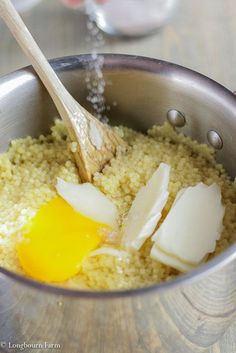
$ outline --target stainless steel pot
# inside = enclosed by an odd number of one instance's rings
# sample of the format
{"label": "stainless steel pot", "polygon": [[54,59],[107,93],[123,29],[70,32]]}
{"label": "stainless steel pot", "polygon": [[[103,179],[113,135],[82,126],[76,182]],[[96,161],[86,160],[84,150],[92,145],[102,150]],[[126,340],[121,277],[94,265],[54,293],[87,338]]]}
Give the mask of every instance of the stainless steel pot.
{"label": "stainless steel pot", "polygon": [[[20,344],[24,346],[26,352],[101,353],[200,353],[219,339],[236,316],[236,243],[221,255],[190,274],[180,277],[170,283],[163,283],[145,289],[106,292],[97,292],[60,289],[38,283],[0,268],[0,332],[1,352],[20,352]],[[113,82],[108,86],[106,97],[108,102],[116,101],[117,105],[112,108],[111,115],[112,122],[119,123],[145,130],[154,124],[163,123],[167,118],[167,112],[172,109],[177,110],[185,115],[186,125],[180,129],[185,133],[201,141],[207,142],[207,133],[213,130],[219,134],[223,142],[223,148],[217,152],[217,156],[232,176],[236,175],[236,146],[234,139],[236,132],[236,99],[233,94],[223,87],[204,76],[182,67],[153,59],[121,55],[105,55],[104,71],[106,79]],[[5,150],[9,141],[14,138],[29,135],[36,135],[46,132],[56,112],[51,100],[31,68],[25,68],[0,79],[0,131],[1,151]],[[86,105],[85,69],[90,61],[90,56],[82,55],[53,60],[52,65],[70,91],[82,104]],[[54,344],[54,350],[49,348],[49,344]]]}

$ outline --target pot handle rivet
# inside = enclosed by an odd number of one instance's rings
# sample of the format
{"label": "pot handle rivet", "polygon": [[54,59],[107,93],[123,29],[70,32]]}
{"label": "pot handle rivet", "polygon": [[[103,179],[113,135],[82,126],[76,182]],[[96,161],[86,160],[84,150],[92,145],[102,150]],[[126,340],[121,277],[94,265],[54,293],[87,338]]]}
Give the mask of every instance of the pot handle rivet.
{"label": "pot handle rivet", "polygon": [[211,130],[207,132],[207,138],[210,145],[214,148],[218,150],[222,149],[223,147],[223,141],[221,137],[216,131],[212,130]]}
{"label": "pot handle rivet", "polygon": [[182,127],[186,124],[186,120],[184,114],[174,109],[172,109],[167,112],[167,119],[170,124],[175,127]]}

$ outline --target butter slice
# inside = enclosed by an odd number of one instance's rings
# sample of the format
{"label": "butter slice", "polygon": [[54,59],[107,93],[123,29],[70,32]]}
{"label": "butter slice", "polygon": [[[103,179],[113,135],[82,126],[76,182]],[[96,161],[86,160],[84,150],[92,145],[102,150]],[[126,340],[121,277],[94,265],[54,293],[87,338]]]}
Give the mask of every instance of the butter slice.
{"label": "butter slice", "polygon": [[56,188],[59,195],[78,212],[87,217],[97,222],[105,224],[115,228],[117,226],[118,212],[116,205],[108,198],[97,188],[91,183],[75,184],[64,181],[63,179],[57,178]]}
{"label": "butter slice", "polygon": [[154,173],[145,186],[140,189],[135,198],[129,211],[124,227],[122,244],[125,248],[133,250],[139,250],[147,238],[153,234],[157,224],[161,217],[161,213],[167,201],[169,195],[168,188],[170,169],[169,165],[161,163],[158,169]]}
{"label": "butter slice", "polygon": [[219,186],[215,183],[210,186],[200,183],[195,186],[184,189],[177,194],[176,199],[166,218],[159,228],[152,237],[154,244],[150,254],[152,258],[184,272],[188,271],[197,266],[206,258],[206,255],[214,251],[216,246],[216,241],[220,238],[223,227],[223,220],[225,209],[221,201],[221,192]]}

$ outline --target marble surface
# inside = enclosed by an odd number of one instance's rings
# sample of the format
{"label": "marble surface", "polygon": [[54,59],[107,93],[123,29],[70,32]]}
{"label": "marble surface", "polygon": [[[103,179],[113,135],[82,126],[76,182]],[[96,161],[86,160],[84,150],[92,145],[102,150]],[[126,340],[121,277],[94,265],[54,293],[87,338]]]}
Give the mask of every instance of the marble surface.
{"label": "marble surface", "polygon": [[[236,53],[236,0],[179,0],[179,4],[175,15],[170,24],[154,35],[146,38],[124,41],[104,36],[105,42],[98,50],[102,52],[136,54],[162,59],[183,65],[200,72],[219,82],[231,90],[236,90],[236,67],[235,63]],[[38,6],[23,14],[23,18],[40,46],[48,58],[91,52],[92,47],[87,35],[86,18],[82,11],[76,11],[64,8],[58,0],[44,0]],[[0,19],[0,76],[28,64],[28,62]],[[228,330],[219,342],[205,352],[207,353],[236,353],[236,322]]]}

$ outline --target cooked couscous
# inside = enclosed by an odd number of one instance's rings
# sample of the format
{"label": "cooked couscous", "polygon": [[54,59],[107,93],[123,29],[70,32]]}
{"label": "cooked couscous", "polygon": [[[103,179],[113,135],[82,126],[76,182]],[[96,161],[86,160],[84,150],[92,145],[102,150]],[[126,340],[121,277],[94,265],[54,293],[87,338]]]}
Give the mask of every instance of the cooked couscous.
{"label": "cooked couscous", "polygon": [[[97,187],[115,203],[119,211],[119,224],[125,218],[134,198],[139,190],[149,179],[161,162],[167,163],[171,168],[169,188],[170,196],[163,212],[162,221],[173,203],[178,190],[202,182],[209,185],[215,182],[221,187],[222,199],[225,206],[224,227],[221,238],[217,243],[215,254],[219,253],[236,240],[236,187],[221,165],[216,163],[214,150],[209,146],[202,144],[176,133],[170,125],[166,124],[162,126],[155,126],[145,135],[124,127],[115,128],[128,143],[128,149],[120,148],[115,158],[104,168],[103,172],[95,174],[93,183]],[[41,206],[57,195],[55,187],[57,176],[69,182],[78,183],[79,179],[73,156],[74,145],[69,142],[66,130],[62,122],[57,120],[49,135],[36,138],[29,137],[12,141],[8,151],[0,156],[0,266],[19,273],[24,274],[19,262],[16,249],[17,238],[23,225],[34,215]],[[131,253],[128,257],[119,258],[108,255],[88,257],[83,262],[81,271],[68,281],[59,284],[67,287],[100,289],[131,288],[144,286],[173,278],[179,272],[150,258],[151,240],[147,240],[140,251]]]}

